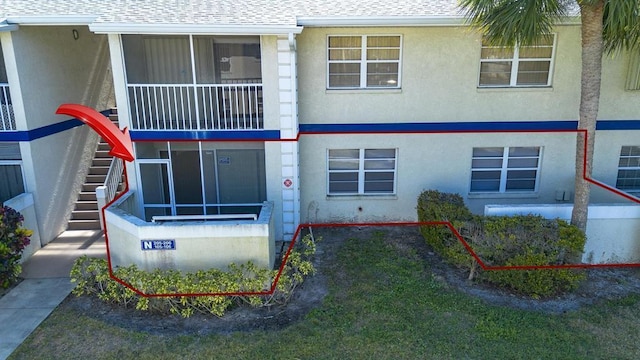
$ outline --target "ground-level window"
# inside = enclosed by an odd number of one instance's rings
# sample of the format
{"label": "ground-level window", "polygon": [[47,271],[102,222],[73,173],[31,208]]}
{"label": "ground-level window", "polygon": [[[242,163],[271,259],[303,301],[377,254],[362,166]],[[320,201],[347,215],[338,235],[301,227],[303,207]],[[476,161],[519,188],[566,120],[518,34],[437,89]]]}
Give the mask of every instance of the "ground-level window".
{"label": "ground-level window", "polygon": [[396,194],[396,172],[397,154],[396,149],[330,149],[327,156],[328,168],[328,195],[392,194]]}
{"label": "ground-level window", "polygon": [[511,192],[533,192],[537,190],[538,177],[539,173],[541,149],[540,147],[482,147],[473,149],[471,183],[471,192],[496,192],[500,193]]}
{"label": "ground-level window", "polygon": [[632,193],[640,193],[640,146],[622,146],[618,166],[618,172],[616,184],[616,188]]}
{"label": "ground-level window", "polygon": [[20,151],[18,142],[8,142],[4,143],[0,142],[0,203],[10,199],[24,192],[25,192],[25,185]]}
{"label": "ground-level window", "polygon": [[260,208],[259,204],[266,200],[266,190],[264,148],[247,148],[244,144],[228,145],[203,142],[153,142],[136,144],[138,179],[145,219],[149,221],[155,215],[206,215],[255,213]]}

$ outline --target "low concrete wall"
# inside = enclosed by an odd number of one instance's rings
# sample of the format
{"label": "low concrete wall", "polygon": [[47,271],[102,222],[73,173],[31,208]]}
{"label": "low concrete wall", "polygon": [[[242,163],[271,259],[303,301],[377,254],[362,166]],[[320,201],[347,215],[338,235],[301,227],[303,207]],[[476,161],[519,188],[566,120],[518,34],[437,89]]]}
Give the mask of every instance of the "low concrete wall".
{"label": "low concrete wall", "polygon": [[[636,205],[613,204],[589,205],[588,219],[586,232],[587,240],[582,261],[586,263],[596,264],[603,263],[635,263],[640,262],[640,206]],[[486,205],[484,215],[538,214],[546,218],[558,218],[570,221],[573,205]]]}
{"label": "low concrete wall", "polygon": [[25,261],[34,254],[37,250],[41,248],[41,240],[38,228],[38,224],[36,216],[33,197],[31,193],[24,193],[4,202],[4,205],[12,208],[22,214],[24,218],[23,227],[33,231],[33,233],[30,239],[30,245],[27,246],[22,253],[21,262]]}
{"label": "low concrete wall", "polygon": [[[273,216],[273,203],[264,202],[258,220],[191,221],[155,223],[146,222],[124,210],[134,199],[134,193],[130,192],[114,203],[105,211],[110,255],[113,266],[127,266],[135,263],[140,269],[151,270],[158,268],[166,269],[170,268],[188,271],[216,268],[226,270],[230,263],[242,264],[251,261],[258,266],[271,269],[275,261],[275,244]],[[175,249],[143,249],[144,240],[151,241],[174,240]]]}

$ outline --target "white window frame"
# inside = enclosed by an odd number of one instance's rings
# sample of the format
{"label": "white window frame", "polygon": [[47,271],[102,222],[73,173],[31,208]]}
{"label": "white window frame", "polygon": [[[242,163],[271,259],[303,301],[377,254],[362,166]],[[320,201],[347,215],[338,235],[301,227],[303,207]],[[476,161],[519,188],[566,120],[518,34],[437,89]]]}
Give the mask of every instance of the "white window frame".
{"label": "white window frame", "polygon": [[26,180],[23,163],[22,160],[0,160],[0,167],[3,166],[19,166],[22,179],[22,182],[23,192],[27,192],[27,187]]}
{"label": "white window frame", "polygon": [[[326,186],[328,196],[351,196],[355,195],[374,196],[391,196],[396,195],[397,191],[398,148],[366,148],[355,149],[357,148],[345,149],[327,149],[326,156],[327,179]],[[358,165],[358,169],[338,170],[331,170],[330,167],[330,150],[359,150]],[[371,159],[365,159],[365,152],[368,150],[394,150],[394,169],[365,169],[365,160],[373,160]],[[393,173],[393,188],[392,192],[365,192],[365,177],[367,173],[374,173],[376,172]],[[330,192],[330,175],[333,173],[353,173],[357,171],[358,177],[358,188],[357,192]]]}
{"label": "white window frame", "polygon": [[[620,175],[620,171],[630,170],[634,170],[640,172],[640,159],[640,155],[623,155],[623,150],[626,148],[639,148],[636,150],[640,151],[640,146],[628,145],[630,146],[622,146],[621,148],[619,160],[618,165],[618,170],[616,180],[616,188],[629,193],[638,195],[640,192],[640,182],[637,187],[632,189],[626,189],[620,188],[618,183],[621,180]],[[638,159],[639,165],[637,166],[620,166],[620,162],[624,159]]]}
{"label": "white window frame", "polygon": [[[478,72],[478,78],[477,83],[479,88],[524,88],[547,87],[551,87],[555,61],[557,38],[557,34],[553,33],[548,35],[553,37],[552,53],[550,58],[519,58],[520,46],[516,45],[513,49],[513,58],[507,58],[483,59],[481,54],[480,57],[480,64]],[[546,84],[525,84],[521,85],[517,84],[519,67],[522,62],[543,61],[546,59],[550,62]],[[512,66],[511,65],[510,83],[507,85],[500,84],[494,85],[490,84],[486,85],[481,84],[482,66],[483,63],[491,63],[493,62],[511,62]],[[486,46],[481,44],[481,49],[486,48],[494,48],[499,49],[499,46]],[[546,47],[549,45],[531,45],[526,47]]]}
{"label": "white window frame", "polygon": [[[402,81],[401,77],[402,69],[403,37],[399,34],[372,34],[368,35],[346,34],[333,34],[327,35],[326,58],[326,82],[328,90],[370,89],[382,90],[389,89],[400,89]],[[374,37],[399,37],[399,54],[397,60],[367,60],[367,39],[369,36]],[[360,64],[360,85],[356,87],[330,87],[330,63],[355,63]],[[361,37],[362,40],[360,48],[361,52],[361,58],[358,60],[330,60],[330,37]],[[367,86],[367,74],[368,64],[373,63],[390,63],[392,62],[398,64],[397,84],[394,86]]]}
{"label": "white window frame", "polygon": [[[473,160],[480,159],[489,159],[486,157],[474,157],[472,152],[472,159],[470,185],[469,192],[472,194],[480,194],[485,193],[490,194],[533,193],[538,192],[541,165],[543,153],[543,147],[539,146],[517,146],[515,147],[502,147],[503,151],[500,167],[486,168],[473,168]],[[506,190],[509,171],[532,171],[532,170],[536,172],[534,188],[530,190]],[[473,190],[472,188],[474,172],[484,172],[487,171],[500,171],[499,189],[497,191],[487,190]],[[512,148],[520,148],[518,147],[531,148],[538,148],[538,156],[509,157],[509,150]],[[537,158],[537,167],[527,167],[509,168],[508,165],[510,159],[531,159],[533,158]],[[487,146],[489,147],[474,147],[474,149],[491,148],[501,148],[499,147]],[[491,159],[498,159],[497,156]]]}

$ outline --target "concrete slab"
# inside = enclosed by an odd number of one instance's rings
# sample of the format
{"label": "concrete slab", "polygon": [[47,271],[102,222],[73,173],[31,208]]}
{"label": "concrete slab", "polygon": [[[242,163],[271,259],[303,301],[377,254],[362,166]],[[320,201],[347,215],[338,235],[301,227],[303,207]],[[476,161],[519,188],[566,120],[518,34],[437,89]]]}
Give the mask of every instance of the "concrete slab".
{"label": "concrete slab", "polygon": [[77,258],[83,255],[106,258],[106,245],[102,231],[66,231],[57,238],[39,250],[25,262],[22,264],[23,270],[20,276],[26,279],[39,278],[49,278],[68,277],[74,262]]}

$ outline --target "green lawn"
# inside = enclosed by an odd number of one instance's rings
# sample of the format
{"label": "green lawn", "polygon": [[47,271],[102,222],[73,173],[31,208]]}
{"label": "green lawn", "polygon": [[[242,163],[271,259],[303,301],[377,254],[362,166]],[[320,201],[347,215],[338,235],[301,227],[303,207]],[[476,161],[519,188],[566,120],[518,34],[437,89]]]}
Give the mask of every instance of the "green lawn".
{"label": "green lawn", "polygon": [[223,359],[463,359],[640,359],[640,296],[634,296],[613,302],[602,303],[562,315],[553,315],[495,306],[452,290],[435,280],[428,267],[410,248],[400,252],[387,241],[388,234],[379,233],[374,236],[349,239],[338,252],[335,263],[328,269],[329,293],[322,306],[313,311],[303,320],[280,331],[241,333],[231,335],[183,336],[159,336],[123,330],[67,310],[57,309],[16,351],[9,359],[81,358],[128,359],[174,359],[178,358]]}

